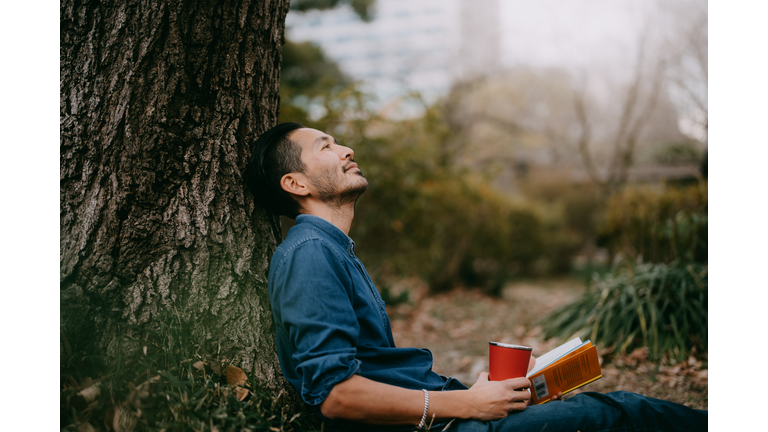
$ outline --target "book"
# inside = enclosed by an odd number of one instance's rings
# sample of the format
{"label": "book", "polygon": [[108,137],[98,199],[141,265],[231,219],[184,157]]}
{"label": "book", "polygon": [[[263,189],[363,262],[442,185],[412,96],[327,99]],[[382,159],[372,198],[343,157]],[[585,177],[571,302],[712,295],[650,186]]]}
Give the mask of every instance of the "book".
{"label": "book", "polygon": [[549,402],[552,396],[561,391],[565,394],[594,381],[602,377],[596,346],[589,341],[583,342],[578,337],[558,347],[536,359],[536,366],[525,376],[530,379],[532,386],[531,393],[533,405]]}

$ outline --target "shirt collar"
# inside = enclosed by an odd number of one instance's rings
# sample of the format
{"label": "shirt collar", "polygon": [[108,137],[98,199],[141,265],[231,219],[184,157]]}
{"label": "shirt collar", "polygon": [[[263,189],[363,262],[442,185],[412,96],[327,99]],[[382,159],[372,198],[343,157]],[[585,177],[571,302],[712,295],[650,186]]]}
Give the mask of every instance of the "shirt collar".
{"label": "shirt collar", "polygon": [[296,225],[307,223],[321,230],[325,233],[342,247],[350,252],[354,252],[355,242],[336,226],[324,219],[317,216],[305,214],[301,214],[296,217]]}

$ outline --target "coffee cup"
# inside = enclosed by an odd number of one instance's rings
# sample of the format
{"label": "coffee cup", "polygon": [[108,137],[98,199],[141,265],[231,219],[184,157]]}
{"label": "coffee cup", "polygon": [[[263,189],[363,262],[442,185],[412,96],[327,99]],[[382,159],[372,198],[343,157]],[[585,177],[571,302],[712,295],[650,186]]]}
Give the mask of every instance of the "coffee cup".
{"label": "coffee cup", "polygon": [[527,373],[533,349],[530,347],[508,344],[497,342],[489,342],[489,380],[494,381],[499,381],[512,378],[525,377]]}

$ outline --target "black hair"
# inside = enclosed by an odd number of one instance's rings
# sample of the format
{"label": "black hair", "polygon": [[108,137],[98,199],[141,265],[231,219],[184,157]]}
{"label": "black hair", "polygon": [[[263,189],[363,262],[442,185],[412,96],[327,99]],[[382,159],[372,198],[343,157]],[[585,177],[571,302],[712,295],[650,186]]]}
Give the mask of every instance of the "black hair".
{"label": "black hair", "polygon": [[286,122],[278,125],[264,132],[251,146],[251,159],[244,173],[245,182],[253,194],[257,204],[276,215],[284,215],[294,219],[299,214],[300,208],[297,202],[280,185],[281,178],[286,174],[294,172],[304,172],[305,166],[301,159],[301,146],[289,138],[292,132],[305,126],[292,122]]}

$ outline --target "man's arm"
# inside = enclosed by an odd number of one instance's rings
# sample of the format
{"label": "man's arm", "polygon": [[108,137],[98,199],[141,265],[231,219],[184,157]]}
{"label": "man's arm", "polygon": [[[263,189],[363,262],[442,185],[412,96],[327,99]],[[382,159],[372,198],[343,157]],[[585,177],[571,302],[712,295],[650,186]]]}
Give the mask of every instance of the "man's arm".
{"label": "man's arm", "polygon": [[[323,415],[332,419],[338,418],[370,424],[418,424],[422,418],[424,407],[424,393],[420,390],[411,390],[377,382],[354,374],[348,379],[334,386],[328,396],[320,406]],[[458,418],[488,421],[506,417],[510,411],[524,410],[530,398],[530,393],[526,390],[514,390],[531,387],[528,378],[516,378],[503,381],[488,381],[487,373],[483,372],[476,383],[469,390],[429,391],[429,410],[427,414],[427,425],[434,416],[436,421]]]}

